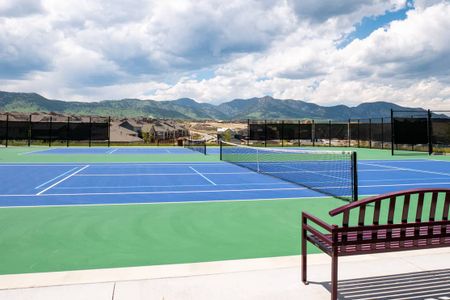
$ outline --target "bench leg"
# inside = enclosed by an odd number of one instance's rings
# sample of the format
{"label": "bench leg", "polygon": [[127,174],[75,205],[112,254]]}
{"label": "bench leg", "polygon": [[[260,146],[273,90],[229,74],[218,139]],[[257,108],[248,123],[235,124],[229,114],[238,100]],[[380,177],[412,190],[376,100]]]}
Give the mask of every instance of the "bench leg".
{"label": "bench leg", "polygon": [[308,284],[307,277],[307,247],[306,232],[307,231],[302,229],[302,241],[301,245],[302,265],[302,275],[301,273],[302,278],[302,282],[306,285]]}
{"label": "bench leg", "polygon": [[338,257],[334,252],[332,255],[332,262],[331,281],[331,300],[337,300],[338,291],[337,286],[338,288]]}

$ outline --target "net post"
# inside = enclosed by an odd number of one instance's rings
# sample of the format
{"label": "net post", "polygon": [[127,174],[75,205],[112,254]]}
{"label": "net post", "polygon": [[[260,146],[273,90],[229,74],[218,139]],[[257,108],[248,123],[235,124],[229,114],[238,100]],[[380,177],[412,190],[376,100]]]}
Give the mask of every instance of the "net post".
{"label": "net post", "polygon": [[393,157],[394,153],[395,135],[394,120],[394,112],[392,108],[391,109],[390,113],[391,121],[391,154]]}
{"label": "net post", "polygon": [[6,113],[6,130],[5,143],[5,147],[8,147],[9,135],[9,113]]}
{"label": "net post", "polygon": [[52,116],[50,116],[49,125],[49,147],[53,146],[52,145],[52,133],[53,135],[52,130]]}
{"label": "net post", "polygon": [[430,109],[428,109],[427,114],[427,124],[428,142],[428,154],[431,155],[432,155],[433,151],[432,136],[432,126],[431,117],[432,117]]}
{"label": "net post", "polygon": [[358,199],[358,185],[357,166],[357,152],[355,151],[353,151],[351,156],[352,164],[352,201],[357,201]]}
{"label": "net post", "polygon": [[222,154],[223,144],[222,140],[219,140],[220,152],[220,160],[222,160]]}
{"label": "net post", "polygon": [[204,155],[208,154],[207,153],[206,141],[205,141],[203,146],[204,150]]}
{"label": "net post", "polygon": [[70,125],[70,116],[68,116],[67,120],[67,124],[66,139],[66,146],[69,147],[69,141]]}
{"label": "net post", "polygon": [[32,146],[31,145],[31,139],[32,123],[32,114],[29,115],[29,116],[28,137],[28,147]]}

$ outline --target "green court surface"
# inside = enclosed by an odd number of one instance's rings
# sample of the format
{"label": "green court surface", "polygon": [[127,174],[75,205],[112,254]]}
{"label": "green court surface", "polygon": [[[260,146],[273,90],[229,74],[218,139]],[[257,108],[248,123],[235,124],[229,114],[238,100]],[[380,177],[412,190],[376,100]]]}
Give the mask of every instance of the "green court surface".
{"label": "green court surface", "polygon": [[[333,219],[327,215],[329,210],[347,203],[341,200],[326,197],[306,199],[183,203],[172,203],[47,207],[0,208],[0,254],[3,259],[0,265],[0,274],[11,274],[152,265],[295,255],[300,254],[300,215],[304,210],[332,223]],[[21,155],[30,148],[2,148],[0,152],[0,163],[100,162],[166,162],[219,161],[218,155],[170,155],[166,154],[144,155]],[[391,159],[390,152],[386,150],[358,149],[359,159]],[[395,159],[425,158],[420,155],[395,156]],[[432,158],[450,161],[450,156],[437,156]],[[318,251],[309,247],[311,254]],[[230,199],[234,198],[231,191]]]}

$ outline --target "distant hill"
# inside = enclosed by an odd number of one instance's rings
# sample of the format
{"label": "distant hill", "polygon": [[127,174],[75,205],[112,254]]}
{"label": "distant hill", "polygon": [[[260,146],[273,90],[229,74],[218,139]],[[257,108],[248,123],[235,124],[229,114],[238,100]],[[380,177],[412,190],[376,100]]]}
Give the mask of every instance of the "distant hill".
{"label": "distant hill", "polygon": [[81,115],[96,115],[120,117],[144,117],[178,119],[208,119],[231,120],[256,119],[321,119],[344,120],[351,118],[366,118],[389,117],[391,108],[397,110],[407,110],[411,109],[387,102],[381,102],[364,103],[354,107],[350,107],[343,105],[325,107],[299,100],[280,100],[268,96],[260,98],[242,99],[237,99],[218,105],[199,103],[194,100],[187,98],[169,101],[142,100],[136,99],[108,100],[97,102],[76,102],[56,100],[50,100],[35,93],[13,93],[0,91],[0,111],[7,112],[51,112]]}

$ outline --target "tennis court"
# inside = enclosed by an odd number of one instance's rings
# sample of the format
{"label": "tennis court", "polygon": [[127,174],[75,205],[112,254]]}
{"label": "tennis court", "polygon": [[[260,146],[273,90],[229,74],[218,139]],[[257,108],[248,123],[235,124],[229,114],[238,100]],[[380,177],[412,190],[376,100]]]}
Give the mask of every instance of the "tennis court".
{"label": "tennis court", "polygon": [[[118,204],[221,201],[262,200],[316,198],[330,198],[314,191],[270,176],[257,173],[227,162],[193,163],[167,163],[71,164],[0,164],[0,179],[3,183],[0,188],[1,206],[32,206]],[[360,196],[365,196],[413,187],[442,187],[450,185],[449,162],[426,160],[365,160],[358,163]]]}
{"label": "tennis court", "polygon": [[[207,156],[186,149],[175,147],[129,148],[122,147],[106,148],[17,148],[0,149],[2,153],[0,164],[0,228],[1,255],[8,258],[0,266],[0,274],[12,274],[156,265],[298,255],[299,251],[299,216],[303,209],[329,220],[327,211],[341,205],[343,201],[279,179],[273,176],[265,175],[219,160],[219,148],[209,148]],[[450,185],[450,160],[446,157],[421,157],[391,158],[388,151],[359,149],[358,176],[360,197],[389,191],[419,187],[438,187]]]}

